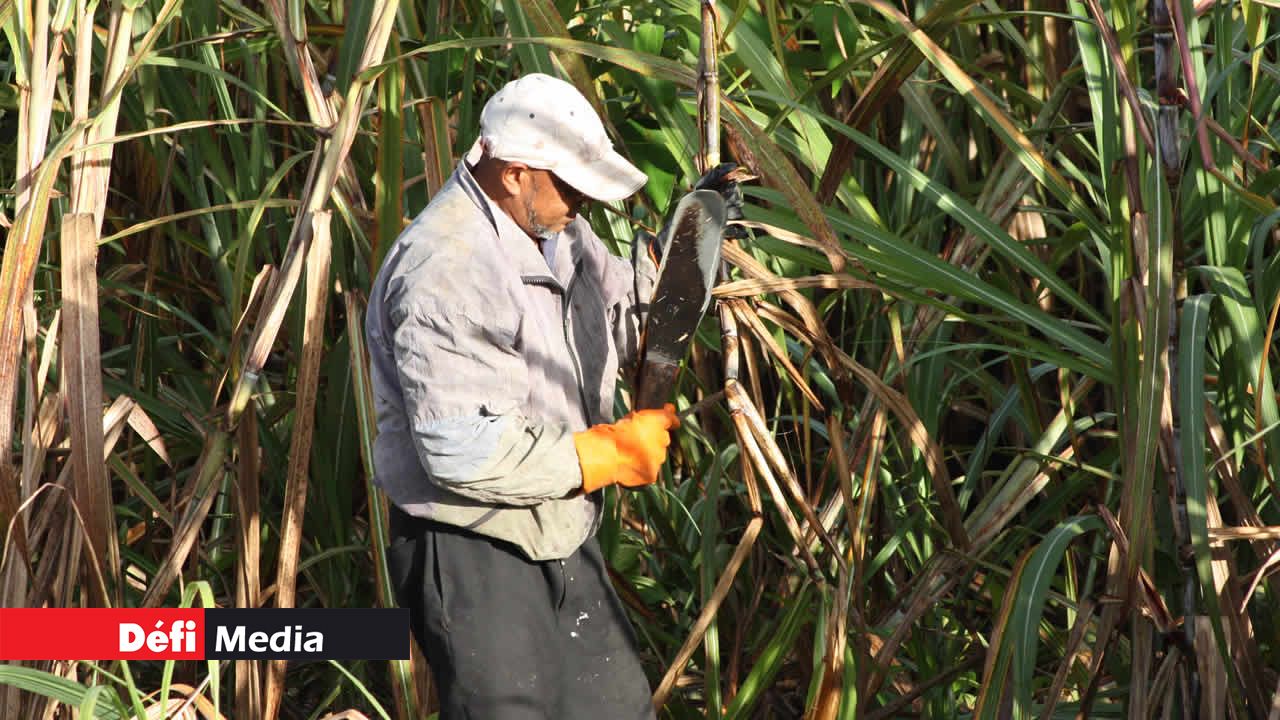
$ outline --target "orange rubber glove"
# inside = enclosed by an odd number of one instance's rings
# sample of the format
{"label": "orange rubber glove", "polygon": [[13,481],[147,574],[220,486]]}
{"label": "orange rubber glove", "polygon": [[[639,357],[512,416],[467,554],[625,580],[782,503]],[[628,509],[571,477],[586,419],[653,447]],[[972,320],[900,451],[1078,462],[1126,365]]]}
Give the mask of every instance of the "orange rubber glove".
{"label": "orange rubber glove", "polygon": [[680,425],[673,405],[669,403],[660,409],[634,411],[612,424],[596,425],[573,436],[582,471],[584,492],[592,492],[613,483],[628,487],[638,487],[654,483],[665,459],[670,441],[670,430]]}

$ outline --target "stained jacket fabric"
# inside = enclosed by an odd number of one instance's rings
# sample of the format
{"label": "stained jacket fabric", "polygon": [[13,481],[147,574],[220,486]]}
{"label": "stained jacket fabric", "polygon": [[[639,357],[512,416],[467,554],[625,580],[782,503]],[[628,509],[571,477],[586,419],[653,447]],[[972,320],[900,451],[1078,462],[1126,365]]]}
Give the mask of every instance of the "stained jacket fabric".
{"label": "stained jacket fabric", "polygon": [[633,253],[639,266],[611,254],[580,216],[554,238],[552,257],[546,259],[532,240],[486,196],[464,163],[389,249],[371,291],[365,328],[379,432],[374,447],[376,482],[403,511],[515,544],[532,560],[560,559],[571,555],[599,526],[600,496],[581,493],[581,472],[571,434],[594,424],[612,421],[616,378],[620,365],[632,365],[654,272],[645,252]]}

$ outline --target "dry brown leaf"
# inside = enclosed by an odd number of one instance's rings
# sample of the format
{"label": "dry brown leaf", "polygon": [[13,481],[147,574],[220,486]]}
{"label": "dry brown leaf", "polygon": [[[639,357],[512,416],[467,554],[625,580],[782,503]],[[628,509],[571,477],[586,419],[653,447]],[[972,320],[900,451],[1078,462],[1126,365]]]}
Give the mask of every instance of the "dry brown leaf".
{"label": "dry brown leaf", "polygon": [[196,463],[196,470],[183,491],[181,501],[187,507],[178,523],[169,553],[151,580],[149,588],[141,603],[141,607],[156,607],[162,602],[179,575],[182,567],[195,545],[200,530],[217,494],[217,482],[222,479],[225,471],[223,465],[228,447],[228,437],[225,431],[217,430],[207,435],[200,459]]}
{"label": "dry brown leaf", "polygon": [[846,256],[820,204],[784,153],[730,98],[721,96],[722,106],[727,109],[725,130],[732,142],[749,150],[752,158],[739,158],[747,164],[755,163],[749,169],[759,175],[766,184],[782,192],[797,216],[815,235],[834,272],[840,273],[846,265]]}
{"label": "dry brown leaf", "polygon": [[[738,403],[729,402],[735,413],[745,414],[749,426],[754,432],[765,457],[778,476],[782,478],[793,500],[800,509],[812,531],[816,533],[843,568],[844,562],[839,549],[827,533],[801,489],[795,474],[787,462],[784,454],[778,446],[762,415],[743,390],[740,383],[726,383],[726,395],[737,393]],[[805,540],[806,533],[801,529],[796,536],[799,551],[813,571],[818,571],[817,566]]]}
{"label": "dry brown leaf", "polygon": [[[826,361],[828,366],[839,375],[843,353],[832,341],[823,320],[810,300],[798,292],[791,290],[780,290],[779,294],[781,298],[795,313],[803,325],[804,331],[793,333],[796,337],[808,338],[808,343],[818,351]],[[733,241],[725,241],[722,247],[722,257],[751,277],[762,279],[769,279],[778,277]]]}
{"label": "dry brown leaf", "polygon": [[127,421],[136,405],[132,399],[124,395],[116,397],[104,414],[103,422],[105,438],[101,460],[105,461],[109,459],[111,453],[122,434]]}
{"label": "dry brown leaf", "polygon": [[1236,527],[1208,527],[1208,535],[1211,541],[1220,541],[1243,540],[1253,541],[1270,540],[1280,540],[1280,526],[1266,526],[1260,527],[1244,526]]}
{"label": "dry brown leaf", "polygon": [[1195,623],[1195,647],[1196,665],[1201,686],[1201,703],[1197,717],[1206,720],[1225,720],[1227,707],[1230,703],[1229,699],[1226,668],[1218,651],[1211,621],[1208,616],[1197,615],[1189,620]]}
{"label": "dry brown leaf", "polygon": [[1081,653],[1081,648],[1092,617],[1096,608],[1095,602],[1085,597],[1078,610],[1076,620],[1071,629],[1065,648],[1063,659],[1059,665],[1041,715],[1041,720],[1051,720],[1057,703],[1062,697],[1069,672],[1074,664],[1077,656],[1087,665],[1088,663],[1087,651]]}
{"label": "dry brown leaf", "polygon": [[[1163,633],[1172,632],[1182,624],[1183,618],[1175,619],[1146,569],[1138,567],[1138,591],[1136,595],[1138,607],[1141,613],[1151,619],[1156,628]],[[1096,509],[1111,533],[1115,544],[1120,554],[1126,558],[1130,552],[1128,539],[1115,516],[1103,505],[1096,505]]]}
{"label": "dry brown leaf", "polygon": [[921,451],[931,478],[933,489],[940,506],[943,525],[956,548],[966,551],[970,546],[970,540],[964,526],[963,516],[953,490],[950,476],[940,447],[932,437],[907,398],[889,386],[877,375],[841,351],[840,360],[866,388],[896,416],[907,432],[913,444]]}
{"label": "dry brown leaf", "polygon": [[[71,441],[71,458],[73,495],[86,517],[88,541],[114,581],[120,564],[114,523],[112,494],[103,460],[104,455],[102,369],[98,326],[97,237],[93,216],[88,213],[63,215],[61,238],[62,267],[63,317],[60,369],[65,378]],[[89,585],[92,604],[102,607],[115,605],[110,598],[97,596],[95,587]]]}
{"label": "dry brown leaf", "polygon": [[685,666],[697,648],[715,616],[721,603],[728,594],[739,570],[753,546],[763,525],[763,518],[756,516],[749,521],[735,550],[684,643],[669,665],[666,673],[654,692],[652,701],[656,711],[661,711],[673,689],[684,673]]}
{"label": "dry brown leaf", "polygon": [[1247,613],[1247,604],[1263,580],[1280,568],[1280,548],[1277,548],[1263,563],[1255,572],[1247,585],[1246,590],[1241,599],[1241,604],[1235,611],[1242,614]]}
{"label": "dry brown leaf", "polygon": [[784,370],[792,379],[795,385],[812,405],[821,410],[825,408],[799,369],[795,367],[786,352],[780,347],[756,314],[741,300],[729,301],[730,306],[738,317],[753,333],[770,354],[783,366]]}
{"label": "dry brown leaf", "polygon": [[170,458],[162,435],[150,417],[143,408],[135,403],[128,416],[128,424],[141,438],[168,466],[172,467],[172,462]]}
{"label": "dry brown leaf", "polygon": [[761,446],[765,438],[771,438],[766,427],[756,427],[762,423],[758,413],[748,413],[747,408],[752,406],[752,401],[739,382],[730,381],[725,384],[726,398],[730,407],[732,418],[738,430],[739,444],[751,460],[754,470],[764,478],[775,507],[807,566],[818,575],[818,566],[816,560],[807,548],[797,521],[785,496],[782,491],[772,470],[774,464]]}
{"label": "dry brown leaf", "polygon": [[44,392],[44,386],[55,355],[57,351],[60,320],[63,312],[60,307],[55,312],[46,332],[44,346],[41,352],[40,362],[36,377],[36,396],[42,396]]}
{"label": "dry brown leaf", "polygon": [[714,288],[712,294],[716,297],[752,297],[766,293],[815,288],[839,290],[840,289],[878,289],[877,285],[848,276],[817,275],[797,278],[746,279],[724,283]]}

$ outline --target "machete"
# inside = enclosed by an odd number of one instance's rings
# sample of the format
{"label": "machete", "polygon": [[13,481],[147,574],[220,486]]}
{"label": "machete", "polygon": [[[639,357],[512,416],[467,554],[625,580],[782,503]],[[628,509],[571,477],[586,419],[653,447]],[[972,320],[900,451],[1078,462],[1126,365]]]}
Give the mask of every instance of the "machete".
{"label": "machete", "polygon": [[634,409],[657,409],[670,399],[679,367],[695,331],[710,302],[715,277],[720,261],[721,246],[726,217],[725,202],[718,192],[710,190],[696,190],[685,195],[678,204],[672,216],[644,331],[635,389]]}

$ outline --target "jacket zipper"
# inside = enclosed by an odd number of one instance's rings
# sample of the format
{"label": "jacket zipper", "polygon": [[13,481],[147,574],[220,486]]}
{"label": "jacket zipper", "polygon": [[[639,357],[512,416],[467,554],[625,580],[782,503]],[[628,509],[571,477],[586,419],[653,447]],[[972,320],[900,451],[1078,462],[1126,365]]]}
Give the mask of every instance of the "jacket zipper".
{"label": "jacket zipper", "polygon": [[522,276],[522,281],[528,284],[543,285],[559,293],[562,299],[562,332],[572,364],[584,419],[588,426],[592,423],[581,366],[572,337],[572,330],[570,322],[570,312],[573,289],[577,284],[582,268],[582,262],[580,258],[574,265],[574,271],[567,288],[561,286],[555,278],[550,276]]}
{"label": "jacket zipper", "polygon": [[566,344],[573,366],[581,403],[584,419],[589,427],[591,424],[591,414],[588,403],[581,366],[572,337],[570,322],[570,309],[572,305],[572,294],[582,270],[582,262],[580,258],[575,264],[573,275],[563,297],[563,328]]}

